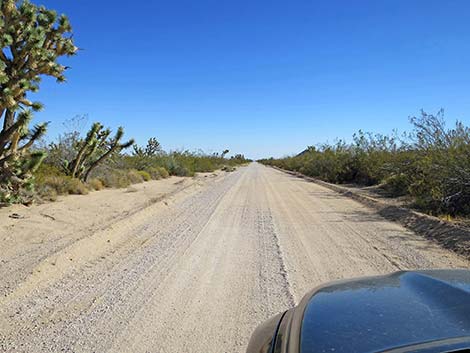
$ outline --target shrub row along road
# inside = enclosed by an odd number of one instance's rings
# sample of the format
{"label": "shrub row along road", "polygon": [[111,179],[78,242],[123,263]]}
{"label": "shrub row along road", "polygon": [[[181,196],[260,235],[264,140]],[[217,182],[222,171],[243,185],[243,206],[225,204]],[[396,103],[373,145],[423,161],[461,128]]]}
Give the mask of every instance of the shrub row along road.
{"label": "shrub row along road", "polygon": [[298,302],[306,291],[322,282],[355,276],[380,274],[401,269],[469,267],[465,260],[413,234],[396,224],[386,221],[372,211],[327,189],[258,164],[254,163],[235,172],[215,177],[199,188],[189,188],[120,219],[111,225],[89,234],[51,254],[45,254],[27,277],[4,293],[0,299],[0,349],[7,351],[32,352],[62,351],[79,352],[243,352],[252,331],[258,323]]}

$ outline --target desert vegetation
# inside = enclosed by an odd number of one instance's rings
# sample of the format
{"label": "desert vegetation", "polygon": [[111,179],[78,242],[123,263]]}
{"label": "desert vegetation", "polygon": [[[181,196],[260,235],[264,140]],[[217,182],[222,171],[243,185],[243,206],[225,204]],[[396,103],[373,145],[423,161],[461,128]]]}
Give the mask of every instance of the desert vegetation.
{"label": "desert vegetation", "polygon": [[410,118],[411,130],[401,135],[395,133],[388,135],[367,133],[360,131],[354,135],[351,142],[339,141],[333,144],[327,143],[316,146],[311,146],[298,155],[277,159],[272,158],[260,160],[262,163],[297,172],[332,183],[354,183],[364,185],[377,185],[391,196],[409,195],[415,207],[435,215],[470,215],[470,128],[457,121],[453,127],[447,127],[444,118],[444,111],[440,110],[436,115],[423,112],[418,116]]}
{"label": "desert vegetation", "polygon": [[[99,190],[105,187],[123,187],[136,183],[167,177],[171,175],[190,176],[197,172],[209,171],[246,162],[242,154],[226,159],[228,150],[213,155],[187,151],[164,152],[155,138],[151,138],[145,147],[136,146],[133,139],[122,141],[125,129],[121,126],[114,133],[99,122],[93,123],[84,137],[76,130],[66,132],[54,142],[44,143],[44,137],[47,131],[47,123],[40,123],[30,127],[34,112],[43,109],[42,103],[29,101],[28,94],[39,91],[42,77],[53,77],[59,82],[66,82],[65,73],[68,67],[58,62],[61,57],[75,55],[78,51],[73,39],[72,28],[67,16],[58,14],[54,11],[27,1],[4,0],[0,2],[0,196],[0,204],[29,203],[40,197],[52,200],[59,194],[85,194],[92,190]],[[132,153],[122,154],[131,147]]]}
{"label": "desert vegetation", "polygon": [[[79,131],[79,126],[86,125],[86,118],[78,116],[68,121],[65,125],[72,129],[60,135],[55,142],[43,143],[39,149],[45,154],[44,161],[33,174],[35,182],[36,195],[42,199],[53,200],[59,195],[68,194],[85,194],[92,190],[100,190],[104,188],[121,188],[138,183],[167,178],[172,175],[179,176],[193,176],[198,172],[212,172],[217,169],[232,170],[235,166],[248,162],[243,155],[237,155],[230,158],[224,156],[230,151],[226,150],[221,153],[207,154],[203,152],[179,151],[165,152],[155,137],[150,138],[145,146],[140,146],[132,140],[121,142],[124,132],[120,127],[114,136],[110,129],[104,129],[100,123],[94,123],[86,134],[82,137]],[[122,153],[132,148],[130,152]]]}

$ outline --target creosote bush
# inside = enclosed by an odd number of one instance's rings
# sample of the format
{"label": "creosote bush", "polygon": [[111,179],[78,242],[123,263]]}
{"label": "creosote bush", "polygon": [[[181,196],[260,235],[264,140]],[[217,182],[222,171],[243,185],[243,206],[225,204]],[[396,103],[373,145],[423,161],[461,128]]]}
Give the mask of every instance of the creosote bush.
{"label": "creosote bush", "polygon": [[141,176],[144,181],[148,181],[152,180],[150,173],[146,171],[138,171],[138,174]]}
{"label": "creosote bush", "polygon": [[420,116],[409,118],[413,128],[411,132],[400,137],[360,132],[354,135],[352,144],[341,141],[334,144],[324,144],[317,147],[309,147],[297,156],[275,159],[259,160],[264,164],[277,166],[284,169],[295,171],[333,183],[355,183],[365,185],[379,185],[392,196],[410,195],[416,207],[432,214],[470,215],[470,129],[458,121],[452,128],[446,128],[443,110],[434,115],[422,112]]}
{"label": "creosote bush", "polygon": [[116,170],[109,170],[104,173],[97,178],[102,182],[105,187],[110,188],[123,188],[128,187],[131,183],[129,179],[126,171]]}
{"label": "creosote bush", "polygon": [[136,170],[132,169],[127,171],[127,177],[131,185],[132,184],[142,183],[144,180],[141,174]]}
{"label": "creosote bush", "polygon": [[167,178],[169,177],[169,174],[167,170],[163,167],[152,167],[147,170],[153,180],[157,180]]}
{"label": "creosote bush", "polygon": [[71,194],[84,195],[88,194],[89,191],[86,185],[79,180],[65,175],[52,175],[44,177],[38,181],[38,192],[41,197],[45,199],[49,199],[54,198],[58,195],[66,195]]}

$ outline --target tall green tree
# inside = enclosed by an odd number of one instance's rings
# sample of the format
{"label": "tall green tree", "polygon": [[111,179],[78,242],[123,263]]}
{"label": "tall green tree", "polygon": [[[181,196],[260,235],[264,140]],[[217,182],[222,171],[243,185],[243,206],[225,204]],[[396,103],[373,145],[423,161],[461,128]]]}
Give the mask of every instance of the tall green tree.
{"label": "tall green tree", "polygon": [[74,55],[78,49],[75,45],[72,36],[72,29],[68,19],[65,15],[58,15],[55,11],[47,9],[43,6],[37,6],[28,1],[0,0],[0,136],[0,202],[9,202],[17,200],[20,191],[24,186],[31,187],[31,174],[40,164],[45,155],[38,152],[30,153],[30,148],[36,140],[45,134],[47,123],[38,124],[30,130],[29,126],[32,118],[32,111],[42,110],[42,104],[38,102],[33,102],[28,99],[28,93],[38,91],[42,75],[53,77],[59,82],[65,82],[64,73],[68,68],[57,61],[60,57]]}

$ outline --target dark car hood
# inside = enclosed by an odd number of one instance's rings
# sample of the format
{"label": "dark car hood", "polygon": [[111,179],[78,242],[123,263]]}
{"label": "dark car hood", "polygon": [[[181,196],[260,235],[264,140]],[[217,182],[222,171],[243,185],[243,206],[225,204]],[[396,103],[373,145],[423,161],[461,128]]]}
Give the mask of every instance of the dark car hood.
{"label": "dark car hood", "polygon": [[463,270],[400,272],[385,276],[338,282],[317,289],[309,299],[304,309],[300,335],[300,349],[301,353],[326,352],[378,352],[428,342],[470,336],[470,271]]}

